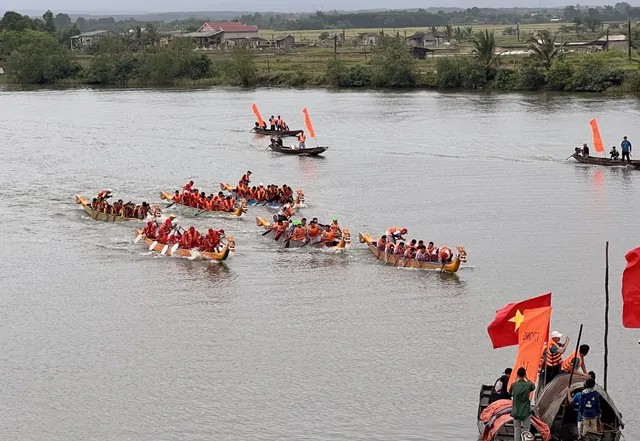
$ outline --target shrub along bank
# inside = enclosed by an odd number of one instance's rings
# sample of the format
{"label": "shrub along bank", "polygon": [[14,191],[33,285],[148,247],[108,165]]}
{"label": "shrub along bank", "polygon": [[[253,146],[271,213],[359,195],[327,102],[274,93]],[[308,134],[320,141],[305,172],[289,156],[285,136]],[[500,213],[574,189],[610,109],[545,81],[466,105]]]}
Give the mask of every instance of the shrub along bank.
{"label": "shrub along bank", "polygon": [[473,55],[440,57],[426,61],[413,59],[402,37],[384,36],[373,50],[368,60],[347,60],[325,54],[326,62],[312,70],[299,58],[269,68],[252,50],[236,47],[227,55],[201,55],[193,51],[192,42],[178,39],[171,47],[161,47],[145,44],[130,38],[109,38],[92,47],[89,55],[77,56],[48,33],[29,30],[25,31],[5,31],[0,33],[0,57],[5,58],[5,81],[28,84],[159,85],[216,85],[259,86],[306,86],[348,88],[420,88],[443,89],[489,89],[505,91],[543,91],[600,92],[611,90],[640,93],[640,69],[629,69],[624,54],[615,52],[563,55],[552,40],[546,41],[544,35],[531,44],[539,46],[533,56],[497,57],[493,35],[488,32],[480,33],[474,38]]}

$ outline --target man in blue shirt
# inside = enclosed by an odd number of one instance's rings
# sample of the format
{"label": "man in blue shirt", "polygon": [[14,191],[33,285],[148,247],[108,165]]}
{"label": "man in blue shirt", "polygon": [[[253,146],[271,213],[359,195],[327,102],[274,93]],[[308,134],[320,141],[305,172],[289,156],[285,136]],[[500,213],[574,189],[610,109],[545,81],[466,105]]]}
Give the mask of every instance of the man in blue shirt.
{"label": "man in blue shirt", "polygon": [[585,383],[585,388],[582,392],[580,407],[579,407],[582,418],[581,437],[583,437],[589,432],[598,432],[598,427],[600,420],[601,409],[600,408],[600,394],[595,389],[595,381],[593,378],[589,378]]}
{"label": "man in blue shirt", "polygon": [[626,157],[628,162],[630,162],[630,154],[632,150],[632,146],[630,142],[627,140],[627,136],[623,136],[625,137],[621,143],[622,159],[623,162],[625,159],[625,155]]}
{"label": "man in blue shirt", "polygon": [[[581,436],[582,428],[582,415],[580,409],[583,388],[582,388],[572,398],[570,397],[572,406],[577,407],[577,428],[579,436]],[[589,375],[595,382],[595,372],[589,371]]]}

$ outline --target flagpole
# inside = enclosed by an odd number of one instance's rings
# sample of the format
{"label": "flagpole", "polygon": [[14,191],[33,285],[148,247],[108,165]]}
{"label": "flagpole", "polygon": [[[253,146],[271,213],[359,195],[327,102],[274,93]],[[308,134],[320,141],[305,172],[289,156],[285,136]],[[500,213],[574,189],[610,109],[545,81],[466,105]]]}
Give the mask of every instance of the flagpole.
{"label": "flagpole", "polygon": [[[570,397],[571,386],[574,373],[577,368],[573,365],[575,362],[575,357],[577,356],[579,349],[581,337],[583,329],[583,325],[581,323],[578,336],[576,344],[576,348],[574,354],[574,360],[572,360],[572,368],[569,379],[567,398]],[[567,408],[570,404],[570,400],[563,408],[562,423],[560,433],[560,439],[564,439],[563,434],[565,423],[565,416]]]}
{"label": "flagpole", "polygon": [[608,342],[609,320],[609,252],[609,243],[607,240],[605,251],[605,260],[606,264],[605,271],[605,317],[604,340],[604,378],[603,387],[606,392],[607,388],[608,360]]}

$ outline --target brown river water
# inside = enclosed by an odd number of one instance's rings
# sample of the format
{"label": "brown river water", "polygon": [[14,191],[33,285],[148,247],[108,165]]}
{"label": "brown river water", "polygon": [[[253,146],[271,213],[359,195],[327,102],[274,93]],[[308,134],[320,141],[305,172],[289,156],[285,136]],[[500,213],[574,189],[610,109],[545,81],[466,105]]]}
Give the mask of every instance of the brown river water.
{"label": "brown river water", "polygon": [[[64,90],[16,91],[0,89],[0,216],[3,226],[0,254],[0,440],[125,440],[474,440],[479,385],[492,382],[515,360],[515,347],[493,350],[485,329],[497,310],[507,303],[553,291],[552,328],[576,338],[580,323],[585,325],[583,341],[593,347],[585,363],[603,379],[604,243],[610,240],[611,308],[609,391],[625,418],[627,439],[640,439],[639,332],[622,328],[620,284],[625,252],[639,245],[640,171],[599,169],[565,161],[575,146],[590,141],[589,119],[597,116],[606,145],[619,144],[624,135],[640,146],[640,100],[583,95],[351,92],[312,90]],[[107,187],[124,200],[159,202],[158,190],[174,190],[192,177],[199,188],[217,189],[219,182],[235,182],[250,168],[255,182],[276,183],[304,189],[308,204],[302,214],[327,220],[334,216],[354,234],[351,249],[343,253],[281,249],[260,235],[253,218],[273,214],[269,209],[250,207],[245,219],[180,216],[180,224],[222,228],[236,237],[237,252],[223,265],[153,255],[141,244],[133,245],[135,224],[110,224],[93,221],[73,202],[74,193],[90,196]],[[406,226],[410,237],[466,247],[469,262],[455,275],[396,268],[378,262],[356,238],[359,231],[379,234],[389,226]],[[293,129],[303,124],[301,109],[308,106],[320,143],[331,146],[323,158],[288,157],[265,151],[267,139],[251,135],[253,101],[266,117],[280,113]]]}

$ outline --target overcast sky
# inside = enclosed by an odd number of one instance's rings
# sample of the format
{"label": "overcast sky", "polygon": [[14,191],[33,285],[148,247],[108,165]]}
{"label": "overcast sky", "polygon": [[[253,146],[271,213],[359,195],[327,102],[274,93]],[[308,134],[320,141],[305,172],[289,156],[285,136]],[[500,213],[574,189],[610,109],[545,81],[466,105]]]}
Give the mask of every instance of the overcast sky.
{"label": "overcast sky", "polygon": [[[444,6],[465,8],[475,6],[482,7],[539,7],[539,0],[471,0],[433,0],[429,3],[422,0],[396,0],[391,3],[383,0],[351,0],[347,1],[335,0],[223,0],[219,1],[197,0],[140,0],[133,2],[129,0],[114,0],[104,3],[97,2],[91,3],[80,0],[1,0],[0,5],[0,10],[15,10],[30,14],[49,9],[55,12],[115,14],[131,13],[188,11],[270,11],[293,12],[307,12],[315,10],[330,10],[334,9],[347,10],[386,8],[391,6],[395,9]],[[558,0],[547,0],[542,3],[547,7],[561,6],[569,3]],[[578,2],[582,5],[601,5],[604,1],[587,1]],[[616,0],[612,0],[608,3],[615,4]]]}

